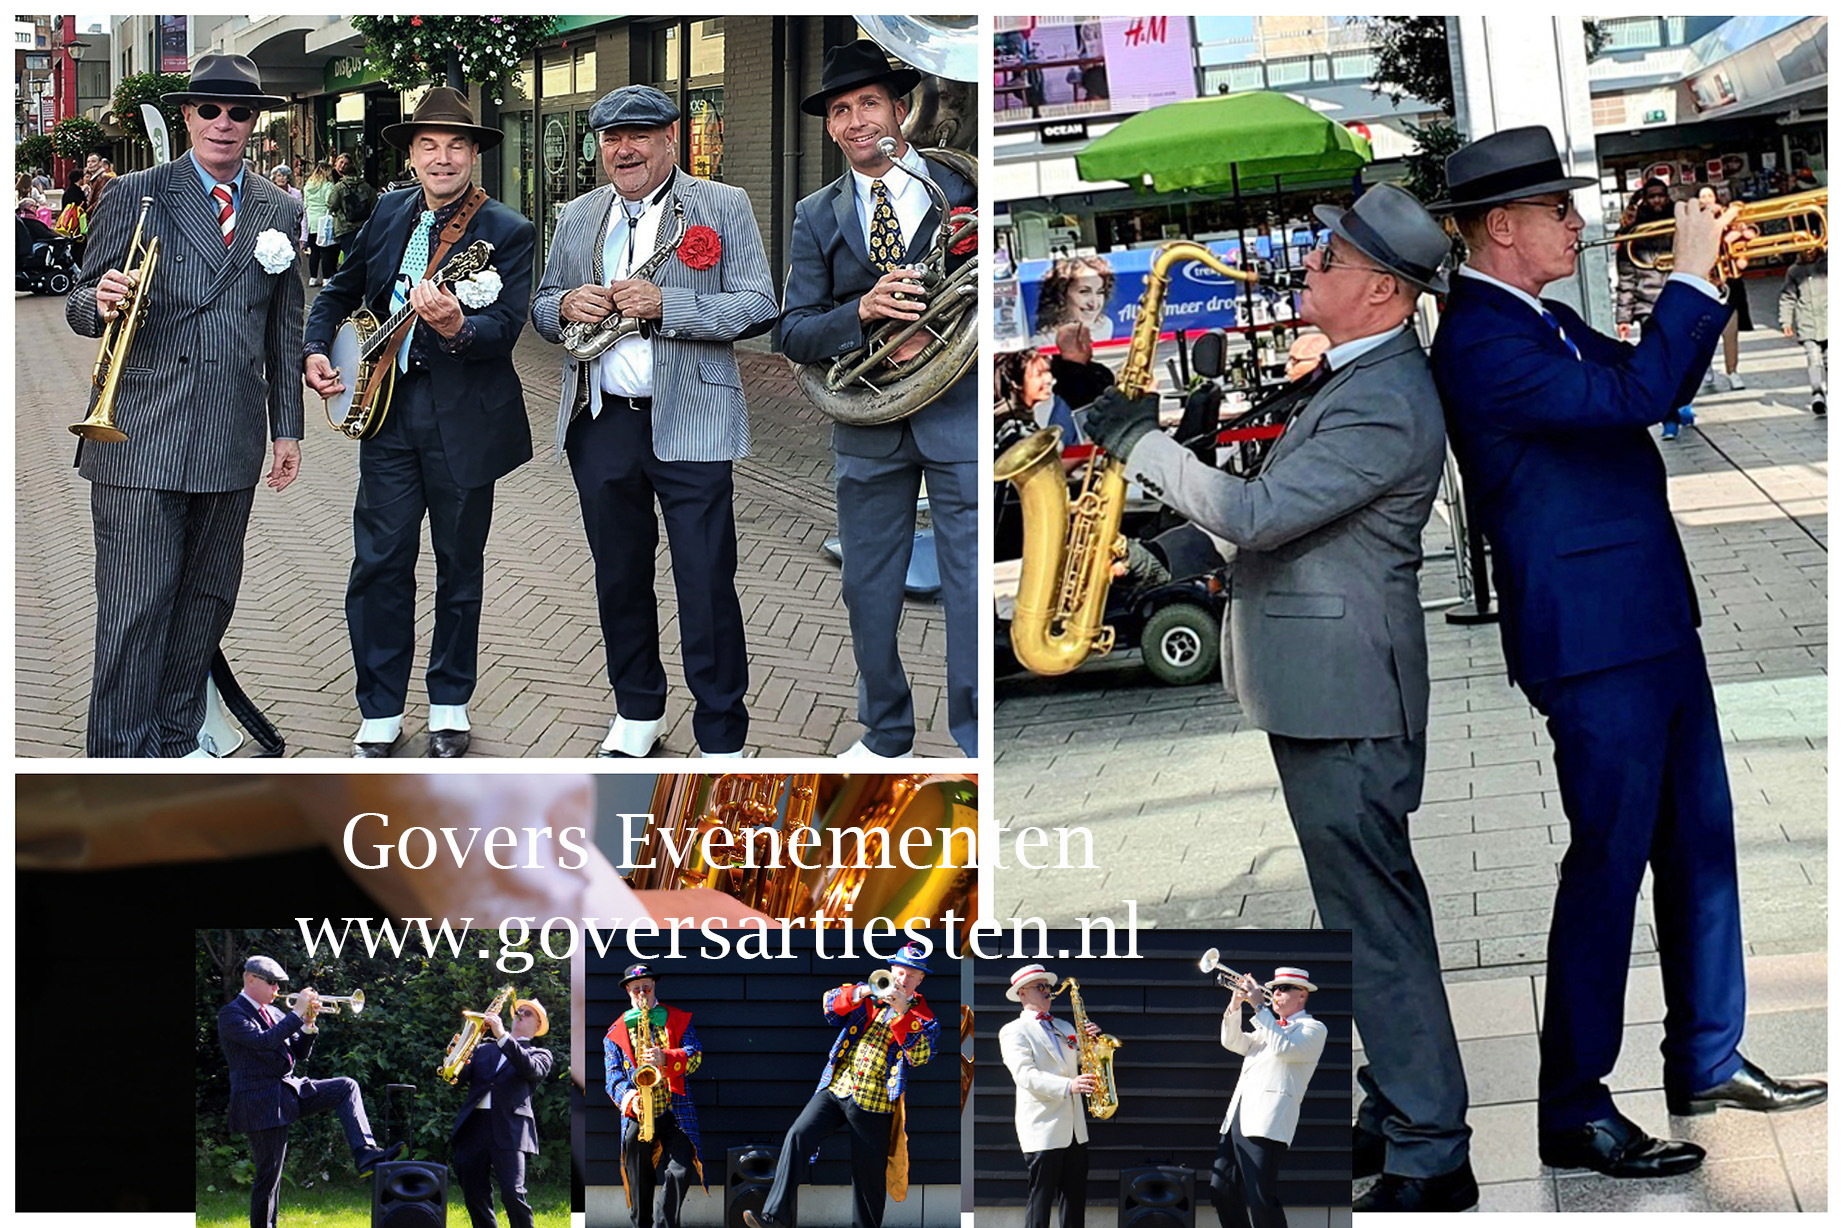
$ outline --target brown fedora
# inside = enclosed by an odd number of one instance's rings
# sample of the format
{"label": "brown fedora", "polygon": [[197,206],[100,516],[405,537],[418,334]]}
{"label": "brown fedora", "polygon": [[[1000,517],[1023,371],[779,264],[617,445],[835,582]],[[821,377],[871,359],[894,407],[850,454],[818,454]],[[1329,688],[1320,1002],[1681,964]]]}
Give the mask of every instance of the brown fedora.
{"label": "brown fedora", "polygon": [[475,138],[482,152],[496,147],[504,138],[501,130],[479,125],[465,96],[451,87],[439,86],[428,90],[409,119],[384,128],[381,135],[386,142],[401,150],[408,150],[416,129],[427,128],[463,132]]}

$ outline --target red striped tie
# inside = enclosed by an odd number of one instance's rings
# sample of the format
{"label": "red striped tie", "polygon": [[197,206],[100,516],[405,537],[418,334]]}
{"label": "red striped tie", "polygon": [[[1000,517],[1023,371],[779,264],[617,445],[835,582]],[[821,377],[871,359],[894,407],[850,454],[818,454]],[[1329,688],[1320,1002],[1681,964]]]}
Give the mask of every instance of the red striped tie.
{"label": "red striped tie", "polygon": [[235,213],[232,203],[231,189],[228,185],[220,184],[213,188],[212,196],[220,203],[219,222],[223,241],[226,247],[232,244],[235,232]]}

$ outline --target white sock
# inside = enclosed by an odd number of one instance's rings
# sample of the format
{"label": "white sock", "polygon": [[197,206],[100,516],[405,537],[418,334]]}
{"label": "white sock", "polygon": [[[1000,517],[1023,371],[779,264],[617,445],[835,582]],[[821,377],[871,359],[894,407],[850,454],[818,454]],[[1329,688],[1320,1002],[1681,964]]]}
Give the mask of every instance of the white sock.
{"label": "white sock", "polygon": [[354,738],[354,743],[393,743],[401,732],[403,719],[402,714],[384,718],[364,718]]}
{"label": "white sock", "polygon": [[429,728],[431,732],[446,731],[471,731],[465,704],[454,705],[432,704],[430,705]]}

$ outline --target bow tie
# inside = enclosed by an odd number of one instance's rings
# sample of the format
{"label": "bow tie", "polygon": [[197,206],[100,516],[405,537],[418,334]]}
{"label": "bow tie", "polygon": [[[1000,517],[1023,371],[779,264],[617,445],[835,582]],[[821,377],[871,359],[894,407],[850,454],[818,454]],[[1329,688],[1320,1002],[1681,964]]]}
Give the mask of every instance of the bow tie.
{"label": "bow tie", "polygon": [[1047,1012],[1038,1012],[1036,1016],[1039,1021],[1046,1022],[1051,1021],[1052,1016]]}

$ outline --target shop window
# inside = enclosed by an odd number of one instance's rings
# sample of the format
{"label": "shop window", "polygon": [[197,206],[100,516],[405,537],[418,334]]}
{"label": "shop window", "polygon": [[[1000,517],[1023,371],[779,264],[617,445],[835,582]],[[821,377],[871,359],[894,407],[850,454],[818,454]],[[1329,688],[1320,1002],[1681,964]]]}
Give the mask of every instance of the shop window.
{"label": "shop window", "polygon": [[686,165],[691,174],[721,182],[723,146],[723,88],[692,91],[689,108],[688,157]]}
{"label": "shop window", "polygon": [[362,92],[354,91],[339,96],[335,108],[334,118],[336,123],[343,124],[349,123],[362,124],[365,117],[365,98]]}
{"label": "shop window", "polygon": [[678,42],[679,29],[675,24],[653,29],[650,41],[649,77],[656,83],[677,82],[679,69]]}
{"label": "shop window", "polygon": [[690,71],[693,79],[723,74],[725,48],[724,23],[722,18],[692,22],[690,43],[691,63]]}
{"label": "shop window", "polygon": [[573,61],[567,51],[552,51],[545,58],[542,71],[542,90],[546,99],[575,93],[573,81]]}
{"label": "shop window", "polygon": [[576,195],[586,194],[599,186],[601,179],[599,141],[589,125],[589,110],[578,110],[576,114]]}
{"label": "shop window", "polygon": [[504,105],[514,106],[520,103],[530,103],[534,96],[534,71],[531,59],[523,60],[518,69],[507,81]]}
{"label": "shop window", "polygon": [[597,93],[596,70],[596,52],[592,46],[576,50],[574,65],[574,91],[580,93]]}

